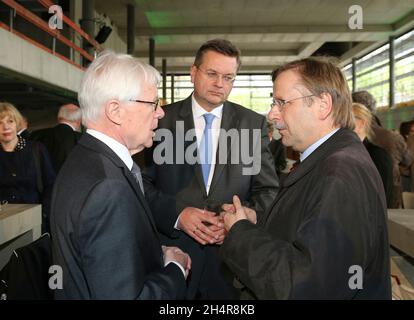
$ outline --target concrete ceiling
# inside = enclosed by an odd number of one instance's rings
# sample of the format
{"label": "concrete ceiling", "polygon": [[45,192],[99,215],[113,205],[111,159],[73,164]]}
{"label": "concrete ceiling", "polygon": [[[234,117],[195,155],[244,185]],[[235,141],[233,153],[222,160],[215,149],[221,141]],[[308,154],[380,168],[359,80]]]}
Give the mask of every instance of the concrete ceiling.
{"label": "concrete ceiling", "polygon": [[[270,72],[278,64],[315,54],[328,54],[337,56],[345,65],[353,56],[362,54],[385,42],[392,35],[397,35],[414,27],[414,0],[345,0],[341,1],[327,0],[149,0],[121,1],[95,0],[95,7],[99,13],[107,15],[118,28],[121,37],[126,43],[127,21],[127,4],[135,4],[136,56],[148,59],[149,38],[153,37],[155,41],[156,67],[161,68],[163,58],[167,59],[168,72],[187,72],[193,61],[196,50],[206,40],[218,37],[229,39],[242,50],[242,72]],[[363,28],[359,30],[351,30],[348,25],[348,20],[354,15],[349,13],[349,8],[356,4],[362,7]]]}

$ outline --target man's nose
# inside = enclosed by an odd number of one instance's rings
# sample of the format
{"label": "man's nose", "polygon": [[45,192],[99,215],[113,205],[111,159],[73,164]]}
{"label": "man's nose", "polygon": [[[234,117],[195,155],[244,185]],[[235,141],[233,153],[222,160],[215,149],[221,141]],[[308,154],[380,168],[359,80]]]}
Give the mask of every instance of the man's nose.
{"label": "man's nose", "polygon": [[160,106],[159,106],[156,111],[155,113],[155,117],[158,119],[162,119],[165,115],[165,113],[162,107]]}
{"label": "man's nose", "polygon": [[272,106],[268,114],[268,119],[271,120],[280,120],[281,118],[281,114],[278,107],[276,106]]}

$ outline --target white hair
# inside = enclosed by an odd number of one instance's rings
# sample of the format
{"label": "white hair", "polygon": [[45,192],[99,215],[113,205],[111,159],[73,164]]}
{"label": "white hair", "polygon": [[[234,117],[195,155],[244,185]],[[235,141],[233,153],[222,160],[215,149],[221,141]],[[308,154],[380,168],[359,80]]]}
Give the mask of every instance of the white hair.
{"label": "white hair", "polygon": [[72,105],[62,105],[59,109],[57,117],[59,119],[63,119],[68,121],[75,122],[81,120],[82,114],[82,112],[80,108],[75,109],[73,108],[68,108]]}
{"label": "white hair", "polygon": [[105,50],[92,62],[85,72],[78,95],[78,99],[82,110],[82,123],[87,126],[88,122],[94,122],[99,119],[106,103],[111,99],[115,99],[124,102],[133,99],[138,99],[144,84],[153,85],[157,86],[161,79],[159,72],[151,66],[138,60],[138,59],[126,54],[117,54],[109,50]]}

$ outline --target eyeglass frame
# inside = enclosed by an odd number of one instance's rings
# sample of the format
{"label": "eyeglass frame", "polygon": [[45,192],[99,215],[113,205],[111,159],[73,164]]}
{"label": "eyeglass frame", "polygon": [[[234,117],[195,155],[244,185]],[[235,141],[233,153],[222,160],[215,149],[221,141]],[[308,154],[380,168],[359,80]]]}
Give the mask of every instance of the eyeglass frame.
{"label": "eyeglass frame", "polygon": [[[204,70],[198,66],[196,66],[197,69],[201,71],[206,75],[209,80],[216,81],[220,78],[218,77],[221,76],[224,82],[228,84],[233,84],[235,80],[237,75],[233,75],[231,76],[219,73],[219,72],[212,70]],[[227,79],[230,78],[231,80]]]}
{"label": "eyeglass frame", "polygon": [[[285,105],[293,101],[297,100],[312,97],[317,95],[312,94],[312,95],[303,96],[287,100],[275,98],[273,98],[272,104],[271,102],[270,106],[272,110],[274,106],[277,106],[280,112],[281,111],[284,109]],[[280,104],[276,103],[276,100],[281,102]]]}
{"label": "eyeglass frame", "polygon": [[133,102],[144,103],[149,104],[153,106],[153,112],[156,112],[158,108],[160,105],[160,98],[157,98],[156,101],[152,101],[138,100],[131,99],[128,101]]}

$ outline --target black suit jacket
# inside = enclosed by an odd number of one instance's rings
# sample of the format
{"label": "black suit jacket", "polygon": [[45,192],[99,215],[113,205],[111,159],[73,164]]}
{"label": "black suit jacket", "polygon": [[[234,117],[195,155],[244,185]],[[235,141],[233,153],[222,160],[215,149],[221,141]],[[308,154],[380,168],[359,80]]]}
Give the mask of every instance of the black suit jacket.
{"label": "black suit jacket", "polygon": [[[232,203],[232,196],[237,194],[244,203],[256,209],[260,218],[266,207],[272,202],[277,192],[278,186],[278,179],[276,175],[272,157],[268,148],[268,141],[265,117],[251,111],[239,105],[229,102],[224,103],[221,127],[227,131],[234,130],[238,135],[244,128],[250,139],[239,144],[236,140],[225,140],[223,135],[219,138],[227,148],[222,154],[227,155],[228,159],[225,163],[219,163],[219,155],[223,148],[219,145],[214,173],[208,196],[206,193],[200,165],[187,163],[184,158],[185,153],[196,151],[193,147],[196,142],[195,135],[190,141],[186,141],[180,146],[179,142],[184,141],[184,137],[194,126],[191,96],[185,100],[164,107],[165,117],[159,121],[159,127],[155,140],[160,140],[161,135],[171,133],[170,139],[163,139],[155,142],[153,148],[146,153],[147,166],[143,172],[146,194],[158,228],[164,236],[163,240],[181,247],[189,253],[193,261],[188,293],[188,298],[194,298],[199,291],[204,291],[200,297],[217,299],[234,297],[232,290],[222,276],[227,272],[221,263],[216,250],[217,246],[201,246],[183,232],[177,232],[173,227],[181,211],[187,207],[195,207],[203,209],[207,202],[215,204]],[[243,175],[243,169],[247,167],[240,163],[230,164],[232,157],[241,159],[241,149],[247,147],[253,149],[253,129],[256,129],[257,137],[256,143],[259,157],[254,158],[260,167],[256,175]],[[166,164],[158,164],[154,162],[154,158],[163,147],[167,147],[174,155],[172,163]]]}
{"label": "black suit jacket", "polygon": [[[229,232],[221,248],[221,254],[224,260],[246,286],[250,298],[271,299],[390,299],[389,246],[387,232],[387,215],[384,191],[380,177],[367,151],[355,133],[347,129],[340,129],[302,162],[281,183],[281,190],[260,225],[253,225],[245,219],[235,223]],[[358,266],[363,273],[358,273],[361,289],[348,285],[358,283],[353,276],[357,274],[353,266]]]}
{"label": "black suit jacket", "polygon": [[391,207],[392,203],[393,195],[393,163],[391,157],[386,150],[370,142],[369,140],[365,139],[363,142],[375,165],[381,177],[384,186],[387,204],[388,207]]}
{"label": "black suit jacket", "polygon": [[81,133],[74,131],[69,125],[63,124],[59,124],[52,128],[41,129],[31,133],[30,138],[33,140],[40,141],[45,145],[49,152],[55,172],[58,173],[63,164],[70,152],[76,144],[81,137]]}
{"label": "black suit jacket", "polygon": [[164,268],[161,246],[149,208],[132,174],[118,156],[102,142],[85,133],[63,166],[56,181],[52,201],[51,225],[53,244],[53,262],[63,268],[63,290],[56,290],[55,295],[56,299],[179,299],[184,297],[185,289],[184,276],[178,266],[172,263]]}

